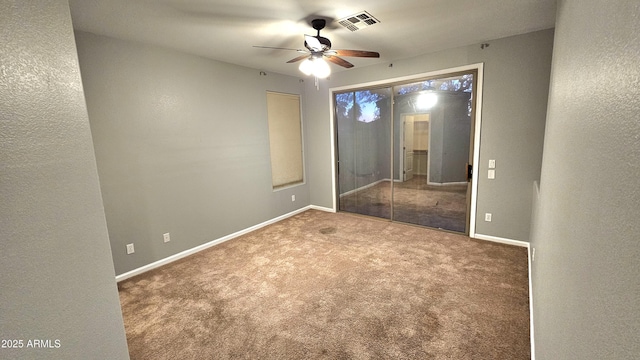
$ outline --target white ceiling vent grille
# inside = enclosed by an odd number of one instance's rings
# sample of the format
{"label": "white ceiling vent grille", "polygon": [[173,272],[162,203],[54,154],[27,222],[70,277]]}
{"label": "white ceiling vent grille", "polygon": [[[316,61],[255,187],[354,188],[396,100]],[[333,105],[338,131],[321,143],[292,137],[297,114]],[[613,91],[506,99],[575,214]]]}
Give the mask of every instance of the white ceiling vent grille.
{"label": "white ceiling vent grille", "polygon": [[339,20],[337,21],[340,25],[353,32],[372,25],[379,23],[380,21],[367,12],[363,10],[362,12],[355,14]]}

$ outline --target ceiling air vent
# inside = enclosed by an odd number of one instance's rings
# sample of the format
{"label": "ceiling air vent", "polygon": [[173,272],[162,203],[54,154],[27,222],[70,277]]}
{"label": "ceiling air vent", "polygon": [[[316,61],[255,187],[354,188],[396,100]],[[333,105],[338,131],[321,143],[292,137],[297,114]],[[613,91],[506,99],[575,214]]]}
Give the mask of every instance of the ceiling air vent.
{"label": "ceiling air vent", "polygon": [[379,23],[380,21],[373,17],[372,15],[365,11],[360,12],[337,21],[340,25],[353,32],[372,25]]}

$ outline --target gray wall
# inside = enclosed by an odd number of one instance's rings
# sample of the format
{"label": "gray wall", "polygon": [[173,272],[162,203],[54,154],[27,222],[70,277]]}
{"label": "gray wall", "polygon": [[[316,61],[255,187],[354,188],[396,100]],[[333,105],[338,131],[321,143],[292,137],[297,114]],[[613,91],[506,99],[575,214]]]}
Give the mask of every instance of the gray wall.
{"label": "gray wall", "polygon": [[640,207],[640,67],[638,61],[640,57],[640,3],[636,0],[621,0],[614,3],[593,0],[559,2],[540,191],[532,238],[536,252],[533,270],[535,335],[537,359],[637,359],[640,353],[640,256],[638,211]]}
{"label": "gray wall", "polygon": [[[78,52],[96,154],[116,273],[120,274],[309,205],[309,188],[307,184],[274,192],[272,188],[266,108],[266,90],[303,95],[304,85],[296,78],[273,74],[262,76],[259,71],[155,47],[77,31]],[[126,255],[126,243],[135,243],[135,254]],[[171,233],[171,242],[163,243],[163,233]],[[291,195],[296,195],[296,202],[291,202]]]}
{"label": "gray wall", "polygon": [[[306,126],[316,137],[311,139],[307,160],[310,182],[311,204],[327,207],[333,206],[331,164],[329,88],[371,82],[483,62],[485,66],[484,73],[484,91],[480,156],[480,164],[475,164],[480,176],[478,198],[477,233],[511,239],[529,241],[531,210],[531,190],[533,182],[539,179],[541,163],[553,37],[553,30],[544,30],[523,35],[489,41],[490,46],[482,50],[479,44],[437,52],[410,59],[394,61],[391,68],[387,64],[365,67],[358,67],[332,75],[330,80],[320,80],[320,90],[316,91],[312,82],[306,82],[307,92],[315,94],[313,103],[305,108]],[[486,179],[488,159],[495,159],[497,164],[495,181]],[[492,212],[493,222],[484,222],[484,212]]]}
{"label": "gray wall", "polygon": [[[127,346],[116,286],[88,119],[82,88],[67,0],[52,1],[2,0],[0,14],[0,32],[2,36],[2,50],[0,56],[0,200],[0,336],[3,340],[23,339],[23,349],[0,349],[0,357],[4,359],[85,359],[128,359]],[[54,348],[26,348],[28,339],[50,340]]]}

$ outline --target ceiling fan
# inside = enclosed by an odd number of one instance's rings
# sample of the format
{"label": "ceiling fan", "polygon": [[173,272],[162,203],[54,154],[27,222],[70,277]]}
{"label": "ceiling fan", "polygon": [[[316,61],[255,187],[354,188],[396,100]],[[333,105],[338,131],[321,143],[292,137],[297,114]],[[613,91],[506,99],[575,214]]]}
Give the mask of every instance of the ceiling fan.
{"label": "ceiling fan", "polygon": [[331,50],[331,41],[327,38],[320,36],[320,31],[326,27],[326,19],[314,19],[311,23],[313,28],[317,31],[317,36],[305,35],[304,45],[305,49],[296,49],[262,46],[254,46],[258,48],[262,48],[298,51],[305,54],[287,61],[287,63],[293,63],[304,60],[300,65],[300,70],[307,75],[313,74],[318,78],[326,78],[330,73],[330,69],[328,64],[323,59],[345,68],[353,68],[353,64],[341,58],[340,56],[353,57],[378,58],[381,56],[378,52],[358,50]]}

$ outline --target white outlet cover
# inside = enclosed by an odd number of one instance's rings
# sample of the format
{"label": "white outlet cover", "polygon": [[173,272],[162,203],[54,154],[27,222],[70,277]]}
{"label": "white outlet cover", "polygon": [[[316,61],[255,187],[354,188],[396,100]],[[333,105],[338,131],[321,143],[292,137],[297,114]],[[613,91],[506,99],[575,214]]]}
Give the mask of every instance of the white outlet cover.
{"label": "white outlet cover", "polygon": [[492,221],[492,214],[490,213],[485,213],[485,221],[490,222]]}
{"label": "white outlet cover", "polygon": [[163,233],[163,238],[165,243],[170,241],[170,233],[165,233],[164,235]]}
{"label": "white outlet cover", "polygon": [[488,179],[495,179],[495,170],[491,169],[492,170],[488,170]]}
{"label": "white outlet cover", "polygon": [[488,165],[489,169],[494,169],[496,167],[496,163],[495,159],[490,159]]}
{"label": "white outlet cover", "polygon": [[134,245],[132,242],[131,244],[127,244],[126,246],[127,252],[127,254],[131,254],[135,252]]}

